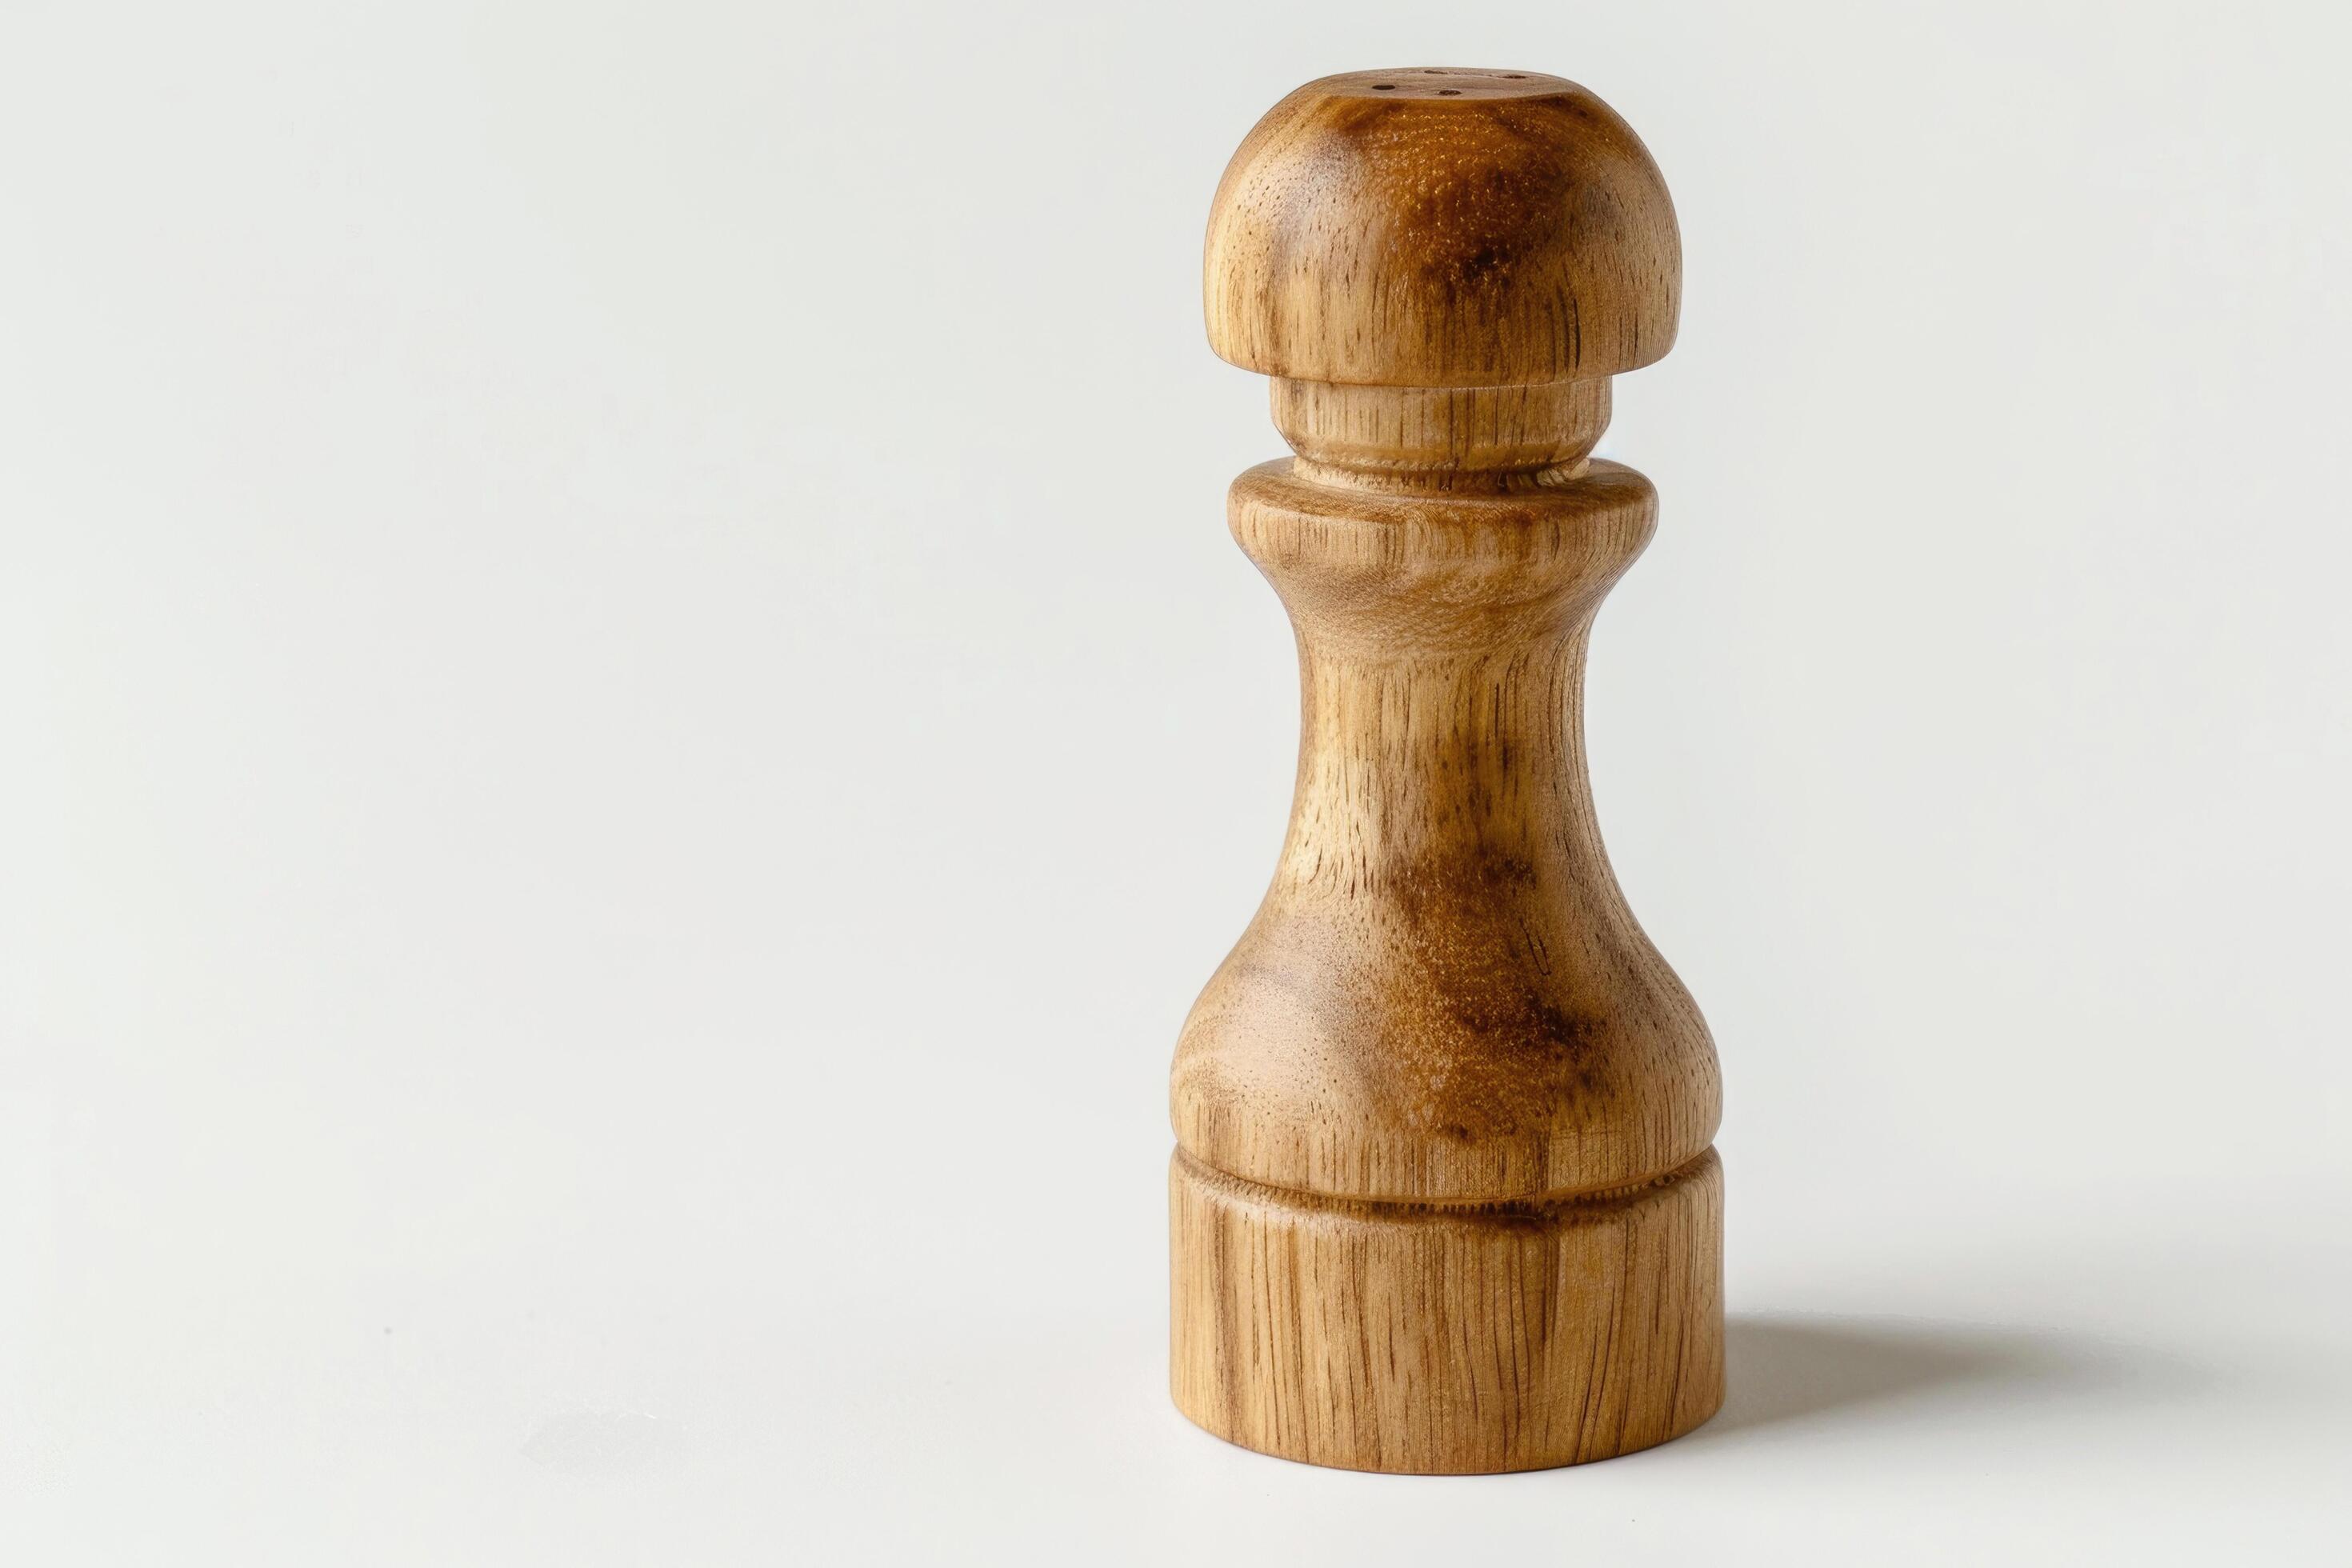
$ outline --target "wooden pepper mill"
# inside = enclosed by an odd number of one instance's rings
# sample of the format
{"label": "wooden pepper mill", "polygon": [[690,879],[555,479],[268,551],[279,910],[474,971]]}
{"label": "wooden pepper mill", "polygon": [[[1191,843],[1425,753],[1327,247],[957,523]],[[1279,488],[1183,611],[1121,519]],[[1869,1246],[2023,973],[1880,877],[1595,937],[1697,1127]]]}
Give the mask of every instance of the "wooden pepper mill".
{"label": "wooden pepper mill", "polygon": [[1236,1444],[1313,1464],[1404,1472],[1500,1472],[1600,1460],[1679,1436],[1716,1412],[1723,1394],[1718,1064],[1698,1009],[1630,913],[1607,862],[1587,784],[1580,709],[1588,631],[1603,595],[1653,532],[1656,494],[1642,475],[1588,456],[1610,416],[1610,376],[1656,361],[1674,342],[1679,299],[1679,234],[1661,174],[1629,126],[1587,89],[1536,72],[1415,68],[1332,76],[1291,92],[1248,134],[1218,188],[1207,232],[1205,299],[1211,345],[1226,361],[1272,376],[1273,418],[1297,456],[1243,473],[1228,498],[1232,532],[1284,599],[1299,647],[1303,730],[1293,812],[1272,889],[1184,1025],[1171,1083],[1172,1394],[1190,1419]]}

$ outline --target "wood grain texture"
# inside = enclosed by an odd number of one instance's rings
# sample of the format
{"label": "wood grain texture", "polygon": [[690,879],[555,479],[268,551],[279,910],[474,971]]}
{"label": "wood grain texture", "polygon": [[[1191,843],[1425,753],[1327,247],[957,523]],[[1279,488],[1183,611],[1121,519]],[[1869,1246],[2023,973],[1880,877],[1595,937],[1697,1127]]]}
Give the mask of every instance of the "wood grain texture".
{"label": "wood grain texture", "polygon": [[1172,1391],[1187,1415],[1234,1442],[1310,1462],[1368,1469],[1479,1472],[1581,1462],[1662,1442],[1705,1420],[1721,1401],[1719,1080],[1714,1046],[1696,1005],[1634,921],[1607,861],[1586,783],[1580,704],[1587,638],[1602,598],[1655,528],[1656,493],[1637,472],[1589,457],[1612,406],[1606,374],[1648,362],[1673,339],[1679,249],[1662,180],[1623,123],[1581,88],[1531,73],[1412,70],[1327,79],[1285,99],[1244,143],[1217,195],[1208,244],[1210,339],[1225,357],[1274,374],[1273,413],[1297,457],[1244,473],[1229,498],[1233,534],[1281,595],[1297,635],[1303,731],[1291,821],[1271,889],[1183,1026],[1171,1079]]}
{"label": "wood grain texture", "polygon": [[1428,1201],[1529,1198],[1624,1186],[1682,1166],[1710,1144],[1720,1106],[1714,1050],[1696,1007],[1640,929],[1611,874],[1585,784],[1580,718],[1586,634],[1604,592],[1647,542],[1655,511],[1652,486],[1628,468],[1595,464],[1582,479],[1525,492],[1410,496],[1300,482],[1279,462],[1249,471],[1233,488],[1233,531],[1285,599],[1299,642],[1302,744],[1292,819],[1274,879],[1255,918],[1194,1005],[1177,1048],[1171,1098],[1180,1142],[1210,1166],[1255,1182],[1336,1196]]}
{"label": "wood grain texture", "polygon": [[1206,1428],[1263,1453],[1339,1468],[1417,1473],[1479,1473],[1549,1468],[1613,1457],[1670,1440],[1704,1422],[1723,1400],[1720,1166],[1711,1150],[1680,1171],[1634,1190],[1581,1199],[1467,1209],[1309,1199],[1238,1181],[1179,1152],[1171,1166],[1171,1228],[1179,1251],[1197,1263],[1177,1278],[1175,1389],[1177,1404]]}
{"label": "wood grain texture", "polygon": [[1265,115],[1235,153],[1215,195],[1206,248],[1206,305],[1212,347],[1225,360],[1263,374],[1302,380],[1437,387],[1549,383],[1617,374],[1654,362],[1672,348],[1679,307],[1680,237],[1664,182],[1634,132],[1599,99],[1577,84],[1539,73],[1415,68],[1330,76],[1296,89]]}

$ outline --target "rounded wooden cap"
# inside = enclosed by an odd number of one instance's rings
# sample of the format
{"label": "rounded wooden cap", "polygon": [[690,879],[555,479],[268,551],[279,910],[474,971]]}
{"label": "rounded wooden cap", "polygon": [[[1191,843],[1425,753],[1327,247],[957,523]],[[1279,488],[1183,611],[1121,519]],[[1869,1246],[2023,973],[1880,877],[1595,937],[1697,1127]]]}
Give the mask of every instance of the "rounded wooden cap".
{"label": "rounded wooden cap", "polygon": [[1230,363],[1273,376],[1321,382],[1439,387],[1538,384],[1603,376],[1654,363],[1673,346],[1680,300],[1680,244],[1673,207],[1659,172],[1633,131],[1598,97],[1564,79],[1530,72],[1416,67],[1327,77],[1294,90],[1261,120],[1233,157],[1214,198],[1206,238],[1205,301],[1211,347]]}

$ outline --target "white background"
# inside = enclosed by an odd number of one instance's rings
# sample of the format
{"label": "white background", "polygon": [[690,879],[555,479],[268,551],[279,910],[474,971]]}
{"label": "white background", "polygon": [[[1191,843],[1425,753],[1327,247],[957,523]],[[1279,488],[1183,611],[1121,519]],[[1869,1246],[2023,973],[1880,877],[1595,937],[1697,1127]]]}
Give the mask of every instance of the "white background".
{"label": "white background", "polygon": [[[2352,924],[2352,637],[2345,626],[2352,121],[2335,6],[1652,5],[38,5],[12,0],[0,24],[0,1547],[10,1563],[2345,1562],[2352,1424],[2346,965]],[[1676,194],[1687,256],[1680,348],[1619,386],[1608,452],[1659,482],[1663,530],[1599,623],[1589,717],[1600,811],[1628,895],[1713,1022],[1728,1079],[1730,1405],[1685,1442],[1580,1471],[1444,1481],[1319,1472],[1231,1449],[1185,1425],[1163,1394],[1165,1070],[1178,1022],[1265,885],[1287,805],[1297,698],[1286,625],[1222,523],[1227,479],[1278,450],[1261,381],[1213,360],[1198,321],[1198,241],[1223,162],[1263,109],[1313,75],[1405,63],[1550,69],[1590,84],[1639,128]]]}

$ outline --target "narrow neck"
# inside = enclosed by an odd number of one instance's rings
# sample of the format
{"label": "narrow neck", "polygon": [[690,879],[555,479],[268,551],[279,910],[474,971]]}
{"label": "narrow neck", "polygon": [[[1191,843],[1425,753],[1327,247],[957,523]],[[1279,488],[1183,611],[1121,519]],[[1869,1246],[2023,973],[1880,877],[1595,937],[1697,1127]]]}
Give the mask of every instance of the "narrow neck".
{"label": "narrow neck", "polygon": [[1351,384],[1276,378],[1272,383],[1273,420],[1297,456],[1297,477],[1318,484],[1405,491],[1503,491],[1536,489],[1578,478],[1612,411],[1609,379],[1601,377],[1528,385],[1439,388]]}

